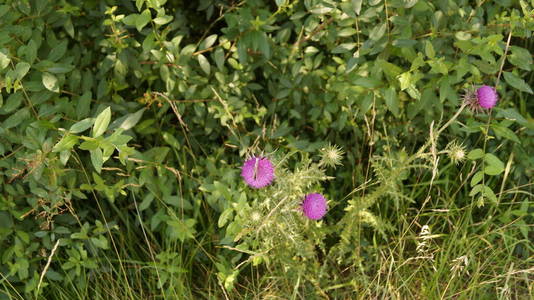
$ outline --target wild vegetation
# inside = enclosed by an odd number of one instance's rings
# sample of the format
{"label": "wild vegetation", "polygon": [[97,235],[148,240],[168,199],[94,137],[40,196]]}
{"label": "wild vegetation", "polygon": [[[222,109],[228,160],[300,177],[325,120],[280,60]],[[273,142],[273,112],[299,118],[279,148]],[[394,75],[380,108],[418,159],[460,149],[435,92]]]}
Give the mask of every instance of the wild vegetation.
{"label": "wild vegetation", "polygon": [[534,0],[483,1],[454,0],[123,0],[4,0],[0,9],[0,299],[533,299],[534,137],[533,54]]}

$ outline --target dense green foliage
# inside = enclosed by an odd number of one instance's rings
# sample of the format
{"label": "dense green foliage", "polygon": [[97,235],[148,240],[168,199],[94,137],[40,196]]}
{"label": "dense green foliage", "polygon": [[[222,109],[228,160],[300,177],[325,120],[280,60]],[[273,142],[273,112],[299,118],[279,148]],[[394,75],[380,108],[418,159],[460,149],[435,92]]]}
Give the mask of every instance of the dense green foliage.
{"label": "dense green foliage", "polygon": [[[461,0],[198,0],[5,0],[0,10],[0,299],[249,299],[382,298],[405,299],[525,299],[532,296],[534,196],[534,133],[533,60],[534,0],[473,1]],[[250,155],[264,155],[276,162],[275,184],[257,191],[245,185],[240,176],[242,162]],[[496,87],[500,100],[494,109],[474,112],[462,105],[463,90],[484,84]],[[329,200],[329,211],[322,221],[304,219],[299,207],[305,193],[320,192]],[[333,153],[344,154],[339,165],[331,161]]]}

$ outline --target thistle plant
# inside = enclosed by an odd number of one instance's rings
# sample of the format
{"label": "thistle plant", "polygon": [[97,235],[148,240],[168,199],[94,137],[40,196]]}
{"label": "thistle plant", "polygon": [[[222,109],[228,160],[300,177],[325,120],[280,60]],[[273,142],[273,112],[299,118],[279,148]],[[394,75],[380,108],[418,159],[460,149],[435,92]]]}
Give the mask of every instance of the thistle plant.
{"label": "thistle plant", "polygon": [[[237,248],[251,256],[240,265],[249,262],[256,264],[265,262],[267,266],[284,272],[295,272],[295,274],[303,274],[305,268],[310,267],[315,268],[319,266],[318,256],[321,251],[326,232],[323,224],[327,215],[328,206],[327,201],[328,197],[320,193],[320,183],[334,178],[326,175],[327,167],[334,167],[341,164],[343,152],[339,147],[329,145],[320,151],[320,155],[315,159],[307,154],[294,152],[281,157],[273,156],[271,160],[264,157],[252,157],[244,162],[241,174],[245,183],[254,189],[249,189],[248,194],[254,193],[254,199],[241,206],[229,228],[241,228],[235,231],[229,230],[233,240],[238,243]],[[314,263],[309,265],[300,263],[307,260]],[[276,256],[276,260],[269,260]]]}

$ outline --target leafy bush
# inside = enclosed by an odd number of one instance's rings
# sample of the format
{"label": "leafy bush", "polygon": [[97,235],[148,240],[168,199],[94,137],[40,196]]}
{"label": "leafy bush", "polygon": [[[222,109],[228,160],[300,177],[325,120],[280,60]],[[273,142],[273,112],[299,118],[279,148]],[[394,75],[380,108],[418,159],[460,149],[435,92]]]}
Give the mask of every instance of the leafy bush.
{"label": "leafy bush", "polygon": [[[185,1],[179,0],[67,0],[63,1],[7,0],[0,7],[0,177],[0,299],[153,298],[353,298],[517,298],[532,297],[532,240],[534,153],[532,31],[534,27],[534,1],[368,0]],[[240,176],[242,162],[251,155],[269,156],[276,164],[276,179],[271,186],[258,190],[247,187]],[[484,85],[495,86],[500,98],[495,109],[472,112],[463,104],[463,90]],[[328,200],[329,213],[320,221],[307,220],[299,209],[305,194],[320,191]],[[345,153],[340,165],[327,163],[329,152]]]}

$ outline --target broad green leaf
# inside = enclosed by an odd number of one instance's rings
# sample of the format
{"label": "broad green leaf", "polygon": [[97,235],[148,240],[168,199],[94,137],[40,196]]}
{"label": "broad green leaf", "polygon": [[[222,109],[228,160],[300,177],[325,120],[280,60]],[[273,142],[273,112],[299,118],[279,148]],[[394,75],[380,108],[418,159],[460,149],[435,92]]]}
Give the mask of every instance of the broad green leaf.
{"label": "broad green leaf", "polygon": [[136,9],[137,7],[138,11],[141,11],[143,4],[146,1],[144,0],[136,0]]}
{"label": "broad green leaf", "polygon": [[399,104],[396,91],[392,86],[385,91],[384,96],[385,101],[386,105],[391,112],[397,117],[399,116]]}
{"label": "broad green leaf", "polygon": [[76,108],[76,114],[78,118],[83,118],[88,116],[90,111],[90,105],[92,98],[92,92],[90,91],[85,91],[82,96],[77,99]]}
{"label": "broad green leaf", "polygon": [[313,14],[326,14],[332,11],[333,9],[334,8],[323,6],[324,5],[319,5],[309,11]]}
{"label": "broad green leaf", "polygon": [[29,109],[27,107],[23,107],[25,108],[20,109],[13,114],[8,117],[2,124],[3,129],[9,129],[17,126],[23,122],[25,120],[30,117]]}
{"label": "broad green leaf", "polygon": [[94,118],[86,118],[74,124],[70,127],[69,132],[74,133],[80,133],[88,129],[94,124],[95,120]]}
{"label": "broad green leaf", "polygon": [[487,186],[484,185],[482,191],[483,198],[484,197],[488,199],[494,203],[497,203],[497,198],[495,194],[491,188]]}
{"label": "broad green leaf", "polygon": [[233,209],[230,207],[229,207],[221,213],[221,214],[218,221],[218,227],[220,228],[224,227],[233,214]]}
{"label": "broad green leaf", "polygon": [[223,70],[225,58],[224,52],[221,48],[217,48],[219,49],[216,49],[213,55],[214,55],[214,59],[217,66],[219,70]]}
{"label": "broad green leaf", "polygon": [[77,143],[79,138],[77,136],[73,135],[66,135],[53,147],[52,152],[59,152],[64,151],[71,150],[73,146]]}
{"label": "broad green leaf", "polygon": [[534,93],[529,84],[522,79],[516,75],[510,72],[503,72],[504,77],[505,81],[513,87],[521,91],[526,92],[532,94],[534,94]]}
{"label": "broad green leaf", "polygon": [[150,22],[151,18],[151,13],[149,9],[145,9],[136,19],[135,21],[135,25],[138,31],[140,31]]}
{"label": "broad green leaf", "polygon": [[504,164],[499,158],[494,155],[490,153],[486,153],[484,157],[485,164],[484,171],[487,174],[493,176],[498,175],[504,171]]}
{"label": "broad green leaf", "polygon": [[67,150],[65,150],[60,152],[60,161],[64,167],[66,165],[71,155],[71,151]]}
{"label": "broad green leaf", "polygon": [[209,36],[200,44],[199,49],[199,50],[203,50],[209,48],[216,42],[218,36],[217,34],[213,34]]}
{"label": "broad green leaf", "polygon": [[155,24],[159,25],[163,25],[168,23],[172,21],[173,17],[173,16],[166,15],[164,16],[158,17],[153,20]]}
{"label": "broad green leaf", "polygon": [[163,138],[165,142],[175,149],[178,150],[180,149],[180,144],[178,140],[170,133],[168,132],[164,132],[162,135]]}
{"label": "broad green leaf", "polygon": [[473,160],[479,159],[483,157],[484,157],[484,151],[482,149],[478,148],[470,151],[468,155],[467,154],[468,159]]}
{"label": "broad green leaf", "polygon": [[139,14],[132,14],[125,17],[121,20],[125,25],[131,26],[135,26],[136,22],[136,20],[139,16]]}
{"label": "broad green leaf", "polygon": [[429,39],[425,43],[425,53],[428,58],[433,59],[435,56],[435,51],[433,46]]}
{"label": "broad green leaf", "polygon": [[360,15],[362,4],[363,0],[352,0],[352,6],[354,10],[354,12],[358,15]]}
{"label": "broad green leaf", "polygon": [[138,123],[141,118],[143,114],[146,109],[144,108],[141,109],[134,113],[128,114],[128,115],[124,121],[123,121],[119,127],[125,130],[128,130],[132,128]]}
{"label": "broad green leaf", "polygon": [[100,145],[100,142],[97,140],[87,140],[83,142],[82,142],[78,148],[82,150],[86,150],[88,151],[97,149]]}
{"label": "broad green leaf", "polygon": [[519,139],[515,133],[511,130],[508,128],[498,124],[492,124],[491,127],[494,131],[497,136],[513,141],[517,143],[521,143]]}
{"label": "broad green leaf", "polygon": [[483,179],[484,173],[481,171],[479,171],[475,173],[471,179],[470,184],[471,188],[472,187],[476,185]]}
{"label": "broad green leaf", "polygon": [[3,49],[1,49],[0,52],[0,70],[2,70],[9,66],[11,60],[10,60],[9,56],[4,53],[5,51],[7,54],[7,50]]}
{"label": "broad green leaf", "polygon": [[369,36],[370,39],[376,41],[380,39],[385,33],[387,28],[387,24],[386,23],[382,23],[381,25],[376,26],[370,31]]}
{"label": "broad green leaf", "polygon": [[512,46],[510,47],[511,53],[508,57],[508,59],[511,63],[520,68],[525,70],[530,71],[533,63],[533,61],[531,53],[526,49],[516,46]]}
{"label": "broad green leaf", "polygon": [[29,64],[26,62],[18,62],[15,68],[15,78],[19,80],[20,80],[27,74],[30,69],[30,64]]}
{"label": "broad green leaf", "polygon": [[51,49],[50,52],[49,57],[48,55],[47,60],[54,62],[58,60],[64,56],[67,50],[68,43],[67,40],[63,40]]}
{"label": "broad green leaf", "polygon": [[106,130],[109,124],[111,117],[111,111],[110,107],[108,107],[105,109],[96,117],[93,129],[93,138],[95,138],[102,135]]}
{"label": "broad green leaf", "polygon": [[147,193],[143,200],[140,204],[139,206],[139,210],[142,211],[148,208],[153,201],[155,197],[153,193]]}
{"label": "broad green leaf", "polygon": [[103,156],[102,151],[100,148],[96,148],[98,149],[90,150],[90,155],[91,161],[96,171],[100,174],[101,170],[103,163]]}
{"label": "broad green leaf", "polygon": [[357,30],[354,28],[342,28],[337,34],[338,37],[346,37],[351,36],[357,33]]}
{"label": "broad green leaf", "polygon": [[209,63],[205,56],[204,56],[201,54],[199,54],[197,58],[201,68],[208,76],[210,73],[211,68]]}
{"label": "broad green leaf", "polygon": [[344,43],[335,47],[331,52],[335,54],[348,52],[350,51],[356,47],[356,43]]}
{"label": "broad green leaf", "polygon": [[58,80],[56,76],[50,73],[44,72],[42,74],[42,82],[45,88],[53,92],[58,93],[59,93],[59,91]]}

